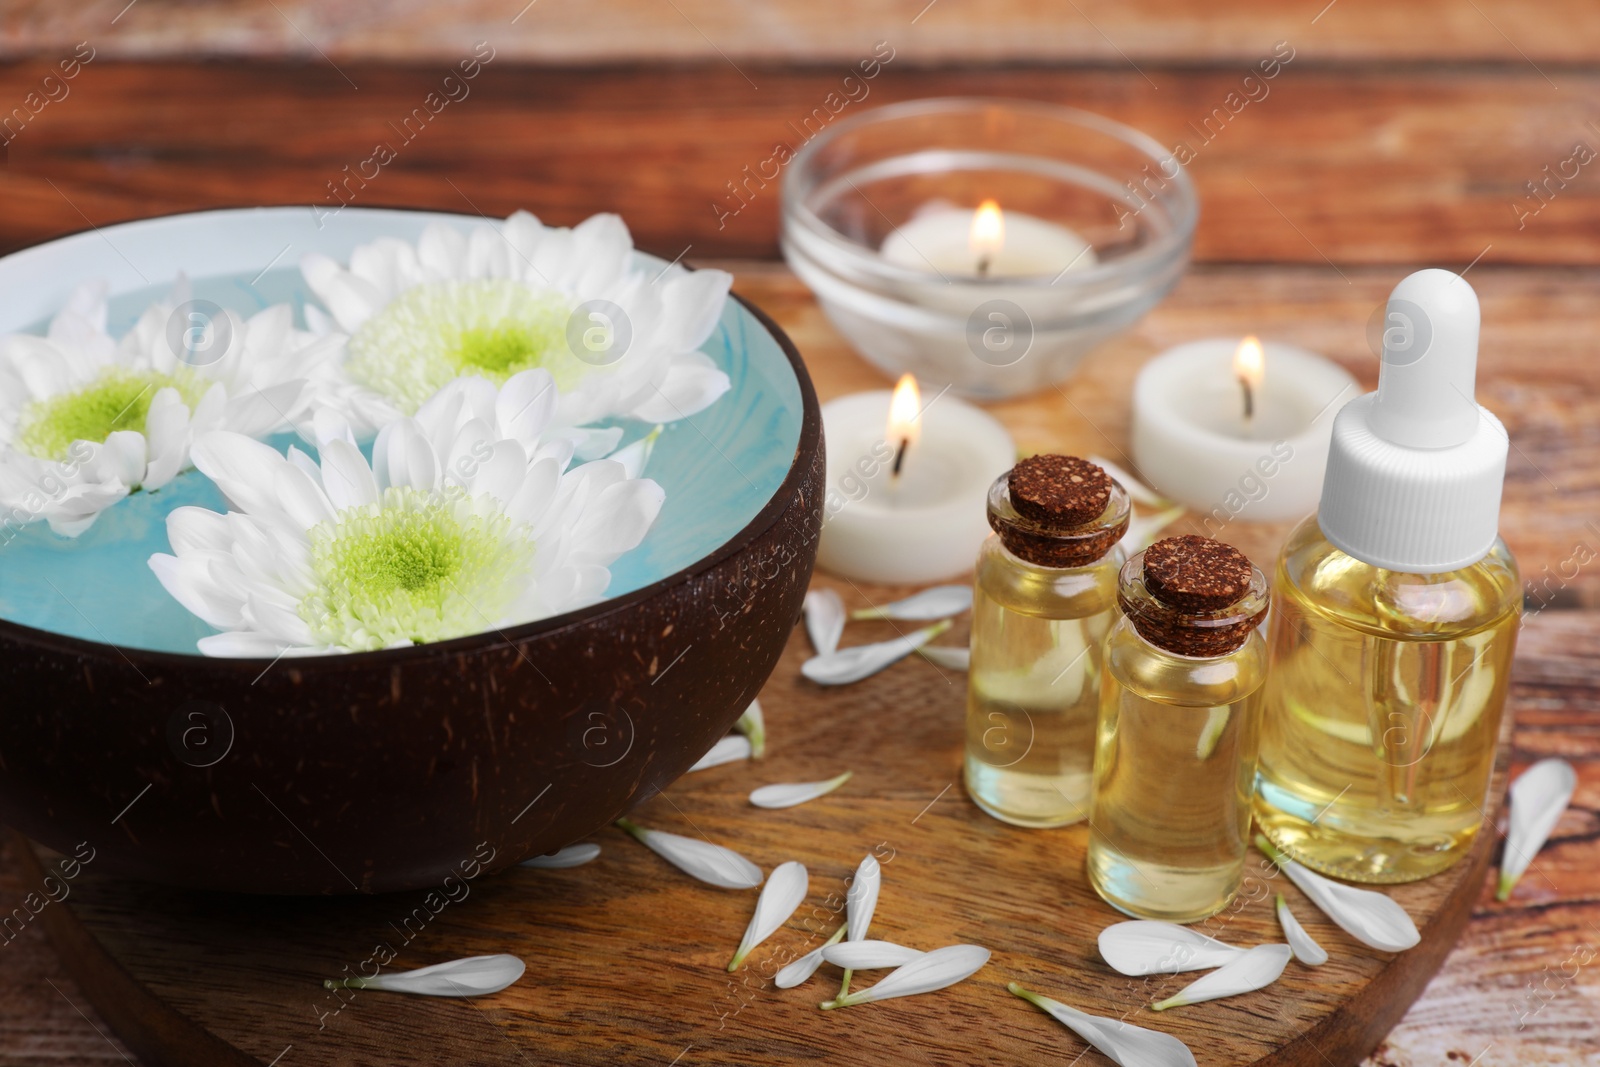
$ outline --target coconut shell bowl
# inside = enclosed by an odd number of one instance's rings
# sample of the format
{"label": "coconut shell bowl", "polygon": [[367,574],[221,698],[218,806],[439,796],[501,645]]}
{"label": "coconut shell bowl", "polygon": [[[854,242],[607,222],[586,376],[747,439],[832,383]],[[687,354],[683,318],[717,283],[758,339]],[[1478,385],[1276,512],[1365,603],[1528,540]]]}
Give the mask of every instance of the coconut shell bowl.
{"label": "coconut shell bowl", "polygon": [[[227,510],[215,485],[191,470],[155,493],[134,493],[73,541],[38,523],[0,529],[0,820],[65,853],[88,843],[97,869],[186,887],[272,894],[372,893],[430,887],[492,853],[489,870],[571,844],[673,782],[730,728],[767,679],[802,608],[821,518],[822,444],[817,398],[792,343],[761,312],[732,297],[704,350],[730,377],[733,388],[706,410],[664,428],[644,472],[664,487],[667,501],[643,543],[614,563],[607,598],[589,607],[513,628],[412,647],[278,660],[201,656],[194,642],[211,631],[165,593],[146,561],[167,548],[165,515],[184,503]],[[355,247],[386,235],[414,242],[428,223],[443,220],[467,229],[482,219],[347,207],[330,218],[301,207],[220,211],[138,221],[68,237],[0,258],[0,332],[39,331],[79,280],[107,278],[111,334],[118,336],[185,271],[195,297],[245,314],[285,301],[300,309],[313,299],[296,265],[311,250],[343,261]]]}

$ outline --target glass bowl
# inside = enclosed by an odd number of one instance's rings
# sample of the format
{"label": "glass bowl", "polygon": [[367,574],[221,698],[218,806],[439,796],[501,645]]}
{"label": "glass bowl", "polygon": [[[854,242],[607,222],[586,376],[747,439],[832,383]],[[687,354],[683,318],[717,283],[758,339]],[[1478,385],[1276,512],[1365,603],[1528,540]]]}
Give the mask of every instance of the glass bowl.
{"label": "glass bowl", "polygon": [[[805,144],[784,175],[780,241],[789,266],[812,289],[828,317],[864,357],[893,376],[906,373],[977,399],[994,399],[1041,389],[1068,376],[1091,349],[1133,325],[1177,283],[1188,262],[1199,208],[1193,184],[1175,157],[1152,138],[1121,123],[1074,108],[1020,100],[945,97],[883,106],[831,126]],[[1001,245],[972,234],[974,213],[987,199],[999,203],[1005,236]]]}

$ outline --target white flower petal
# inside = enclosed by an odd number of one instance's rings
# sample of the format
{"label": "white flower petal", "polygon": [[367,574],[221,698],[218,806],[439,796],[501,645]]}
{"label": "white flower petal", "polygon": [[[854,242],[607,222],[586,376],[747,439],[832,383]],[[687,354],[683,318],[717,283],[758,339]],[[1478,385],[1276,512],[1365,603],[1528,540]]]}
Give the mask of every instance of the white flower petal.
{"label": "white flower petal", "polygon": [[785,783],[768,785],[756,789],[749,795],[749,802],[758,808],[779,809],[793,807],[828,794],[842,786],[851,776],[853,772],[848,771],[828,780],[801,783]]}
{"label": "white flower petal", "polygon": [[664,429],[663,425],[657,425],[650,433],[611,454],[609,458],[623,465],[628,477],[633,478],[641,477],[647,465],[656,443]]}
{"label": "white flower petal", "polygon": [[766,740],[766,731],[763,711],[758,698],[753,699],[733,728],[748,738],[750,745],[750,755],[754,758],[760,758],[764,755]]}
{"label": "white flower petal", "polygon": [[359,450],[348,441],[335,439],[324,442],[320,451],[322,485],[335,509],[342,509],[377,503],[379,497],[377,483],[369,466]]}
{"label": "white flower petal", "polygon": [[688,769],[689,772],[700,771],[730,763],[750,759],[752,752],[751,742],[745,737],[731,735],[720,738],[707,753]]}
{"label": "white flower petal", "polygon": [[628,832],[653,852],[696,879],[721,888],[740,889],[754,888],[762,883],[763,877],[760,868],[735,851],[704,840],[641,827],[627,819],[618,819],[617,825]]}
{"label": "white flower petal", "polygon": [[1319,966],[1328,961],[1329,955],[1302,926],[1289,908],[1284,897],[1279,893],[1276,898],[1276,913],[1288,943],[1296,959],[1306,966]]}
{"label": "white flower petal", "polygon": [[1201,977],[1171,997],[1151,1005],[1152,1010],[1158,1011],[1236,995],[1265,988],[1279,978],[1293,954],[1287,944],[1264,944],[1248,949],[1240,956],[1219,969]]}
{"label": "white flower petal", "polygon": [[670,422],[691,416],[707,408],[730,389],[731,382],[727,374],[703,353],[690,351],[673,360],[654,393],[636,405],[629,413],[632,417],[649,422]]}
{"label": "white flower petal", "polygon": [[273,635],[238,632],[228,632],[201,638],[197,643],[198,650],[208,656],[223,658],[276,658],[294,651]]}
{"label": "white flower petal", "polygon": [[1531,765],[1510,786],[1510,816],[1496,896],[1497,900],[1506,901],[1516,884],[1544,844],[1570,802],[1576,787],[1576,773],[1570,763],[1558,758],[1548,758]]}
{"label": "white flower petal", "polygon": [[822,948],[822,959],[828,963],[850,970],[866,970],[899,967],[925,955],[922,951],[886,941],[877,940],[845,941],[846,942]]}
{"label": "white flower petal", "polygon": [[924,645],[916,650],[917,654],[928,660],[937,666],[948,670],[965,671],[970,670],[970,646],[961,647]]}
{"label": "white flower petal", "polygon": [[1186,926],[1158,920],[1132,920],[1116,923],[1102,930],[1097,940],[1101,955],[1112,968],[1122,974],[1132,976],[1167,974],[1220,967],[1242,955],[1245,950],[1217,940]]}
{"label": "white flower petal", "polygon": [[814,656],[802,665],[801,672],[805,677],[819,685],[838,685],[854,683],[883,670],[950,628],[950,621],[947,620],[888,641],[837,650],[831,654]]}
{"label": "white flower petal", "polygon": [[782,968],[774,977],[774,985],[780,989],[789,989],[802,984],[810,979],[823,962],[823,952],[827,947],[837,944],[844,936],[847,928],[841,925],[825,944],[805,954]]}
{"label": "white flower petal", "polygon": [[503,990],[521,978],[527,968],[524,962],[515,956],[498,954],[469,957],[408,971],[381,975],[371,978],[351,978],[340,982],[326,981],[325,987],[331,989],[340,987],[377,990],[443,997],[465,997],[491,994]]}
{"label": "white flower petal", "polygon": [[809,889],[809,876],[804,865],[796,861],[787,861],[774,869],[763,888],[739,946],[727,968],[730,972],[735,971],[749,953],[786,923],[803,901]]}
{"label": "white flower petal", "polygon": [[1168,508],[1172,502],[1149,487],[1126,470],[1112,461],[1100,456],[1089,456],[1089,461],[1099,466],[1110,476],[1120,484],[1134,502],[1153,508]]}
{"label": "white flower petal", "polygon": [[1043,1010],[1121,1067],[1196,1067],[1196,1060],[1186,1045],[1172,1036],[1121,1021],[1090,1015],[1028,990],[1014,982],[1007,987],[1010,992]]}
{"label": "white flower petal", "polygon": [[847,940],[858,941],[864,939],[874,913],[881,887],[881,868],[877,859],[869,853],[859,864],[847,892]]}
{"label": "white flower petal", "polygon": [[990,950],[974,945],[952,945],[928,952],[895,970],[873,986],[824,1003],[823,1009],[837,1008],[936,991],[958,983],[976,973],[990,958]]}
{"label": "white flower petal", "polygon": [[1131,556],[1151,545],[1165,529],[1184,515],[1187,510],[1179,504],[1152,516],[1134,517],[1130,520],[1127,530],[1119,543],[1125,554]]}
{"label": "white flower petal", "polygon": [[921,621],[948,618],[970,610],[973,599],[972,587],[964,585],[945,585],[930,588],[907,598],[885,605],[855,610],[850,617],[855,620],[889,619]]}
{"label": "white flower petal", "polygon": [[1342,884],[1315,873],[1284,854],[1258,833],[1254,842],[1320,910],[1354,938],[1369,947],[1392,952],[1404,951],[1420,942],[1420,934],[1411,918],[1397,902],[1381,893]]}
{"label": "white flower petal", "polygon": [[541,368],[522,372],[509,378],[498,394],[494,406],[498,430],[506,437],[524,444],[537,442],[554,414],[558,398],[556,387],[549,373]]}
{"label": "white flower petal", "polygon": [[846,623],[847,616],[840,595],[832,589],[820,588],[808,591],[804,599],[804,616],[808,636],[817,655],[826,656],[836,652]]}
{"label": "white flower petal", "polygon": [[567,869],[587,864],[597,858],[601,852],[601,845],[586,842],[568,846],[553,853],[534,857],[520,862],[519,867],[537,869]]}

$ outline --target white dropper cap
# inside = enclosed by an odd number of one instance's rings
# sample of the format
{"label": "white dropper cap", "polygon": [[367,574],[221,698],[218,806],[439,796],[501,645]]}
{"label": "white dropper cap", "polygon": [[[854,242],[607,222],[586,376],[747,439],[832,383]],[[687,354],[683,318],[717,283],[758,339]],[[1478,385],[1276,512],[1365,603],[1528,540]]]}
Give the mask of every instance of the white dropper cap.
{"label": "white dropper cap", "polygon": [[1467,566],[1484,557],[1495,542],[1509,441],[1501,422],[1474,400],[1480,313],[1475,292],[1463,278],[1446,270],[1430,269],[1410,274],[1394,288],[1386,309],[1378,391],[1351,400],[1335,417],[1318,518],[1324,536],[1342,551],[1373,566],[1409,573],[1441,573]]}

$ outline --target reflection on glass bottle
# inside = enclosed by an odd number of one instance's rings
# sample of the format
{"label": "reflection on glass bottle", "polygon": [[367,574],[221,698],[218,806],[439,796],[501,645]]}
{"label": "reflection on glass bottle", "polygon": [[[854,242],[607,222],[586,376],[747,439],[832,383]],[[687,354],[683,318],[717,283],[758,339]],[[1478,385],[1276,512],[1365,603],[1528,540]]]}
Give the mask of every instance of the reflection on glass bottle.
{"label": "reflection on glass bottle", "polygon": [[1024,460],[994,483],[989,496],[989,521],[996,534],[985,542],[976,566],[964,778],[970,797],[986,812],[1003,821],[1030,827],[1060,826],[1085,819],[1088,807],[1094,726],[1098,706],[1103,641],[1116,617],[1116,575],[1123,557],[1117,543],[1127,527],[1131,505],[1123,489],[1098,466],[1076,457],[1045,455]]}
{"label": "reflection on glass bottle", "polygon": [[1389,883],[1420,879],[1447,868],[1465,855],[1484,818],[1522,601],[1517,565],[1496,531],[1509,439],[1496,418],[1473,400],[1479,321],[1478,301],[1466,281],[1446,271],[1426,270],[1403,279],[1388,302],[1378,390],[1349,402],[1335,417],[1320,510],[1292,533],[1278,561],[1270,642],[1274,662],[1266,700],[1255,816],[1268,836],[1295,859],[1325,873],[1355,881]]}
{"label": "reflection on glass bottle", "polygon": [[1189,535],[1160,540],[1121,568],[1119,598],[1124,614],[1107,639],[1094,769],[1094,803],[1087,863],[1090,883],[1110,905],[1134,917],[1191,923],[1222,910],[1239,890],[1247,853],[1259,729],[1260,692],[1266,674],[1267,650],[1257,627],[1267,609],[1266,577],[1235,549],[1213,540]]}

